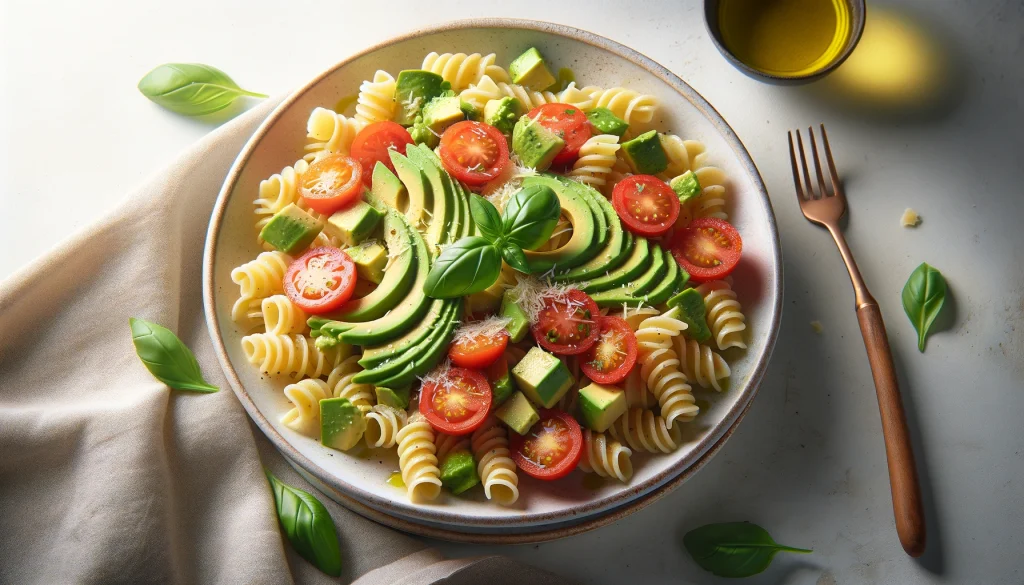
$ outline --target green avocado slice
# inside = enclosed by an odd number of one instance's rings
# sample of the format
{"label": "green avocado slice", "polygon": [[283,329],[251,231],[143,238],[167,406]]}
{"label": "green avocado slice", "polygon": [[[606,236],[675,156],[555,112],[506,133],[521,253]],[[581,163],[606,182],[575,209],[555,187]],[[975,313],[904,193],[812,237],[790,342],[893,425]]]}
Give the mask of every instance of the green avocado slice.
{"label": "green avocado slice", "polygon": [[674,257],[669,252],[665,251],[665,256],[668,267],[668,271],[662,282],[647,294],[647,303],[654,306],[660,305],[664,303],[673,295],[679,284],[680,276],[680,268]]}
{"label": "green avocado slice", "polygon": [[412,228],[398,211],[388,207],[384,220],[384,238],[389,255],[394,257],[378,286],[371,292],[363,297],[347,302],[332,317],[340,321],[355,322],[363,322],[378,319],[394,308],[402,299],[406,297],[413,282],[417,268],[415,261],[416,251],[412,244]]}
{"label": "green avocado slice", "polygon": [[595,245],[598,240],[596,236],[597,225],[594,212],[587,200],[573,189],[569,189],[559,180],[551,176],[535,176],[526,178],[523,182],[523,187],[538,184],[550,187],[557,195],[563,212],[567,214],[573,226],[573,233],[569,242],[559,249],[545,252],[524,251],[530,271],[534,273],[571,269],[588,261],[597,256],[601,250],[601,246]]}
{"label": "green avocado slice", "polygon": [[426,145],[408,146],[406,154],[410,161],[417,166],[426,178],[433,198],[433,207],[429,224],[424,236],[432,250],[436,251],[439,245],[451,242],[452,226],[455,208],[454,194],[442,178],[442,174],[446,175],[436,155]]}
{"label": "green avocado slice", "polygon": [[656,285],[661,283],[662,277],[667,273],[668,267],[665,257],[665,253],[656,245],[651,245],[651,262],[646,271],[636,278],[619,287],[595,293],[591,295],[599,307],[604,307],[643,300],[647,292],[654,289]]}
{"label": "green avocado slice", "polygon": [[393,201],[383,198],[386,203],[404,213],[412,226],[423,234],[429,223],[429,216],[427,212],[431,207],[433,202],[430,190],[425,175],[406,157],[395,151],[391,151],[390,156],[398,177],[405,187],[407,199],[397,198]]}
{"label": "green avocado slice", "polygon": [[[401,372],[383,380],[384,383],[394,385],[400,384],[404,385],[413,383],[418,376],[423,376],[433,369],[445,356],[456,328],[460,322],[459,318],[455,316],[444,329],[441,337],[437,338],[434,342],[425,352],[421,354]],[[461,315],[461,306],[457,311],[457,315]]]}
{"label": "green avocado slice", "polygon": [[371,369],[392,358],[403,353],[422,341],[432,330],[434,326],[442,316],[442,310],[447,306],[442,299],[436,299],[431,302],[429,310],[420,322],[412,329],[399,338],[386,344],[363,348],[363,354],[358,363],[366,369]]}
{"label": "green avocado slice", "polygon": [[621,286],[643,273],[649,266],[651,262],[651,255],[647,238],[635,237],[630,256],[619,267],[602,276],[595,278],[585,283],[580,287],[585,293],[591,294]]}
{"label": "green avocado slice", "polygon": [[595,236],[596,240],[594,244],[601,250],[607,245],[610,236],[608,219],[597,200],[598,198],[607,201],[604,197],[588,186],[572,180],[559,177],[560,181],[568,188],[574,191],[582,197],[591,208],[594,217],[597,230]]}
{"label": "green avocado slice", "polygon": [[446,299],[446,306],[442,311],[442,316],[428,335],[417,344],[401,354],[373,369],[360,372],[353,377],[355,383],[371,383],[378,386],[393,387],[400,387],[411,383],[415,377],[418,363],[427,359],[434,353],[439,344],[445,349],[461,315],[462,299]]}
{"label": "green avocado slice", "polygon": [[606,218],[609,232],[608,242],[598,255],[586,262],[564,273],[554,275],[554,280],[560,282],[578,282],[592,279],[618,267],[627,259],[632,250],[632,234],[624,231],[614,209],[609,201],[599,194],[594,198]]}

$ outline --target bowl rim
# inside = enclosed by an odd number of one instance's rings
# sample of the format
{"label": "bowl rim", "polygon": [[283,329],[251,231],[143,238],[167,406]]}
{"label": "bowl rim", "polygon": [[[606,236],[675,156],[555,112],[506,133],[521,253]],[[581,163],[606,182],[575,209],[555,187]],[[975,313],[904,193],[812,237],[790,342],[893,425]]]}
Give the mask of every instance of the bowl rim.
{"label": "bowl rim", "polygon": [[[508,18],[476,18],[459,20],[420,28],[390,38],[351,55],[328,68],[281,101],[258,127],[237,156],[218,195],[208,228],[203,261],[203,300],[208,330],[219,362],[230,385],[252,420],[290,462],[334,491],[348,497],[341,499],[327,494],[351,509],[353,501],[397,520],[416,522],[417,517],[428,523],[484,529],[513,530],[518,533],[542,533],[552,525],[574,520],[608,516],[636,501],[646,501],[653,494],[665,495],[691,475],[687,470],[699,468],[731,433],[758,391],[777,340],[782,308],[782,258],[780,241],[772,204],[759,171],[737,135],[712,105],[683,80],[655,61],[621,44],[591,32],[551,22]],[[772,287],[775,298],[763,353],[757,357],[739,398],[726,413],[718,427],[700,437],[692,451],[673,465],[641,483],[628,486],[612,495],[575,506],[533,515],[530,524],[505,527],[508,517],[460,517],[447,507],[434,508],[397,503],[391,498],[357,488],[314,463],[276,431],[248,394],[227,354],[216,309],[216,292],[213,280],[218,239],[230,196],[245,166],[272,126],[302,97],[326,78],[355,60],[386,47],[427,34],[474,28],[508,28],[545,33],[578,41],[609,52],[642,68],[668,85],[700,111],[722,137],[751,179],[755,191],[765,206],[775,262]],[[398,519],[391,510],[404,510]]]}

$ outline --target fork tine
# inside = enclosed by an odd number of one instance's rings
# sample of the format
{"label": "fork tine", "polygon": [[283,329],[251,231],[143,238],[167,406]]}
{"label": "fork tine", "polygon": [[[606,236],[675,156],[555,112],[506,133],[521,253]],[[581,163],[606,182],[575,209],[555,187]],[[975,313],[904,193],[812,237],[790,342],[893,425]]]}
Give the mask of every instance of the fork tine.
{"label": "fork tine", "polygon": [[840,196],[844,196],[840,184],[839,179],[828,140],[826,131],[823,122],[820,126],[825,153],[833,189],[833,193]]}
{"label": "fork tine", "polygon": [[819,157],[818,149],[816,143],[813,127],[809,127],[810,147],[812,151],[813,160],[821,197],[826,197],[830,196],[823,177],[822,168]]}
{"label": "fork tine", "polygon": [[797,157],[793,137],[793,132],[787,132],[790,152],[792,169],[798,201],[802,203],[806,198],[801,182],[797,164]]}
{"label": "fork tine", "polygon": [[817,198],[812,185],[808,167],[807,160],[804,150],[801,133],[798,129],[796,132],[797,142],[800,154],[800,160],[804,178],[806,190],[806,195],[808,200]]}

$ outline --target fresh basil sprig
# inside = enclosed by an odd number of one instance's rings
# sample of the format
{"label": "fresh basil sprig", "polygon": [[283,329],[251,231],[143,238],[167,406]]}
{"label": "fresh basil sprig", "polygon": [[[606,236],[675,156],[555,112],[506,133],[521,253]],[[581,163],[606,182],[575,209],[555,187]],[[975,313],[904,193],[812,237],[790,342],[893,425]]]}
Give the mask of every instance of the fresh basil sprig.
{"label": "fresh basil sprig", "polygon": [[912,273],[905,285],[902,292],[902,301],[905,312],[909,318],[918,334],[918,343],[919,351],[924,352],[926,338],[930,329],[942,308],[945,299],[947,286],[945,279],[939,271],[926,263],[922,263]]}
{"label": "fresh basil sprig", "polygon": [[501,267],[501,258],[494,244],[481,236],[468,236],[443,249],[430,271],[424,286],[425,293],[432,298],[452,298],[464,296],[482,291],[497,280]]}
{"label": "fresh basil sprig", "polygon": [[765,529],[749,522],[731,522],[705,525],[690,531],[683,536],[683,544],[695,562],[704,569],[720,577],[739,578],[751,576],[763,572],[769,565],[777,552],[810,553],[814,551],[777,544]]}
{"label": "fresh basil sprig", "polygon": [[502,236],[502,219],[494,205],[479,195],[471,194],[469,203],[471,214],[483,237],[492,242],[497,242]]}
{"label": "fresh basil sprig", "polygon": [[203,379],[199,365],[194,355],[174,333],[160,325],[136,318],[129,319],[135,349],[138,356],[152,375],[171,388],[207,393],[217,392],[219,388],[208,383]]}
{"label": "fresh basil sprig", "polygon": [[242,89],[224,72],[209,65],[169,63],[157,67],[145,75],[138,84],[139,91],[150,100],[174,112],[189,116],[198,116],[213,113],[228,107],[237,99],[243,96],[266,98],[267,95],[253,92]]}
{"label": "fresh basil sprig", "polygon": [[341,553],[335,525],[327,510],[319,500],[306,491],[287,485],[275,477],[270,471],[264,469],[272,488],[279,520],[286,536],[298,553],[324,573],[337,577],[341,575]]}
{"label": "fresh basil sprig", "polygon": [[522,189],[510,198],[505,207],[502,219],[503,234],[507,241],[514,243],[523,249],[533,250],[547,242],[557,224],[561,211],[559,200],[552,189],[544,185],[532,185]]}

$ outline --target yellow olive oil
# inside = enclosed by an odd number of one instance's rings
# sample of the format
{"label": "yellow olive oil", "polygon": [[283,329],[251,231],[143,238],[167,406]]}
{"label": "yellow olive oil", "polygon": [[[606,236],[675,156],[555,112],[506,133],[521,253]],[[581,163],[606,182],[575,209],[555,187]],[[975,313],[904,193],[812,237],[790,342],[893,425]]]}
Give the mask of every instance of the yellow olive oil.
{"label": "yellow olive oil", "polygon": [[741,62],[764,73],[781,77],[794,77],[812,74],[823,69],[837,57],[847,43],[852,27],[850,10],[846,0],[720,0],[718,12],[718,23],[723,45]]}
{"label": "yellow olive oil", "polygon": [[405,488],[406,486],[402,477],[401,473],[396,471],[390,474],[386,482],[390,485],[397,488]]}

